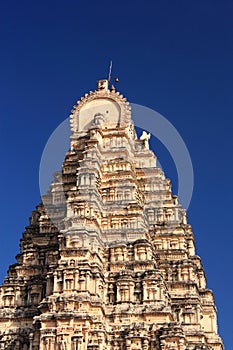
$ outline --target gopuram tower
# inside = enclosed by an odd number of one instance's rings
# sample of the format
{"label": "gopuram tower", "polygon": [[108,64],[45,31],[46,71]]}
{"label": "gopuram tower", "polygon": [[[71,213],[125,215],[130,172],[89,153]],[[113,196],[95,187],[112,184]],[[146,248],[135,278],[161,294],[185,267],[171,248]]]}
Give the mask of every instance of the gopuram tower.
{"label": "gopuram tower", "polygon": [[33,212],[20,243],[20,252],[16,257],[17,263],[11,265],[1,288],[0,301],[0,349],[9,350],[202,350],[223,350],[223,345],[217,331],[216,308],[212,291],[206,288],[206,279],[200,257],[196,255],[192,227],[188,224],[185,210],[180,205],[177,196],[172,194],[170,181],[156,164],[156,155],[149,149],[148,136],[145,131],[140,139],[136,136],[129,103],[114,87],[110,88],[107,80],[100,80],[96,91],[85,95],[72,110],[70,151],[66,154],[61,173],[56,174],[48,192]]}

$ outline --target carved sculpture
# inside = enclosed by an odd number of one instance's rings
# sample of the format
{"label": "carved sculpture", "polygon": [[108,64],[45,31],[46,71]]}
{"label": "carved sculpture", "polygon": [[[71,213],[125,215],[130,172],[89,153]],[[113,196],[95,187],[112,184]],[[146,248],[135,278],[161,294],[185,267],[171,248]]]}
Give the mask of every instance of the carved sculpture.
{"label": "carved sculpture", "polygon": [[223,345],[217,331],[216,309],[212,292],[206,288],[206,280],[201,261],[195,252],[194,238],[191,226],[187,222],[186,213],[179,203],[178,198],[172,194],[171,187],[162,170],[156,166],[156,157],[149,148],[150,135],[145,132],[138,138],[134,129],[129,102],[114,89],[110,90],[107,81],[100,81],[96,91],[85,95],[73,109],[71,117],[71,149],[66,155],[61,173],[57,173],[48,193],[42,197],[43,202],[34,210],[21,240],[17,263],[10,266],[8,274],[1,287],[0,302],[0,349],[47,350],[153,350],[189,350],[200,349],[223,350]]}

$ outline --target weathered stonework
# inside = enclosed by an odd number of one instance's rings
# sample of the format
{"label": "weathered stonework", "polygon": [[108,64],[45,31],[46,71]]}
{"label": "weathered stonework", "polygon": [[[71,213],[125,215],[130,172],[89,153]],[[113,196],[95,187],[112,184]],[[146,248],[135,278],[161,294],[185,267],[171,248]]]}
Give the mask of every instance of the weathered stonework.
{"label": "weathered stonework", "polygon": [[71,117],[71,147],[64,160],[62,174],[57,173],[48,193],[42,198],[43,202],[33,212],[22,238],[16,264],[11,265],[1,288],[0,303],[0,349],[45,350],[165,350],[224,349],[217,332],[216,309],[212,292],[206,288],[206,279],[201,260],[195,253],[195,246],[192,228],[187,222],[186,212],[180,205],[177,197],[172,194],[170,182],[156,163],[156,157],[148,146],[149,135],[144,133],[142,139],[137,138],[131,118],[130,105],[122,95],[108,87],[108,81],[99,81],[98,89],[85,95],[74,107]]}

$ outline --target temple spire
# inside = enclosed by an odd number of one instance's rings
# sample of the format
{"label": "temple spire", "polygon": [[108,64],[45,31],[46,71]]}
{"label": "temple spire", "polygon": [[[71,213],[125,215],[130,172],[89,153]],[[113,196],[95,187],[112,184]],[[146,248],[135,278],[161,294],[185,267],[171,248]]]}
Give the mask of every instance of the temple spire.
{"label": "temple spire", "polygon": [[0,289],[0,349],[45,350],[166,350],[223,350],[223,345],[218,333],[215,301],[211,290],[206,287],[206,276],[200,258],[195,252],[195,243],[191,225],[187,221],[186,212],[172,192],[170,181],[156,163],[156,156],[149,147],[150,135],[144,131],[138,139],[131,117],[131,107],[124,96],[109,88],[109,79],[99,80],[97,90],[86,94],[78,101],[71,114],[71,146],[65,157],[61,172],[56,175],[47,194],[42,198],[43,202],[32,213],[29,223],[21,239],[17,262],[9,267],[8,275]]}

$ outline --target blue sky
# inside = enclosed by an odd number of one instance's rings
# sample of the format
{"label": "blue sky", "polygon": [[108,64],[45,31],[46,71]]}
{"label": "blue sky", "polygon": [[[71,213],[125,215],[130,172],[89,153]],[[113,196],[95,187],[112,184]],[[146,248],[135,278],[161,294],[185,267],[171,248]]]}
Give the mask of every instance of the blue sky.
{"label": "blue sky", "polygon": [[[14,257],[18,252],[21,234],[27,224],[31,212],[40,200],[38,180],[40,158],[47,140],[55,128],[68,116],[77,99],[86,92],[95,89],[96,80],[107,77],[109,60],[113,59],[113,76],[119,76],[118,88],[131,102],[147,106],[159,112],[175,126],[188,147],[193,162],[195,181],[193,197],[189,210],[189,221],[193,227],[198,254],[202,259],[208,281],[208,286],[213,290],[218,310],[219,330],[227,349],[232,349],[233,337],[232,314],[233,310],[232,293],[232,257],[233,237],[232,222],[233,164],[232,160],[233,104],[233,0],[161,1],[84,1],[17,1],[0,2],[0,38],[1,60],[0,68],[1,168],[1,222],[0,269],[2,280],[6,273],[8,265],[15,262]],[[174,183],[174,192],[176,188],[177,177],[172,159],[161,144],[155,140],[153,145],[167,175]]]}

